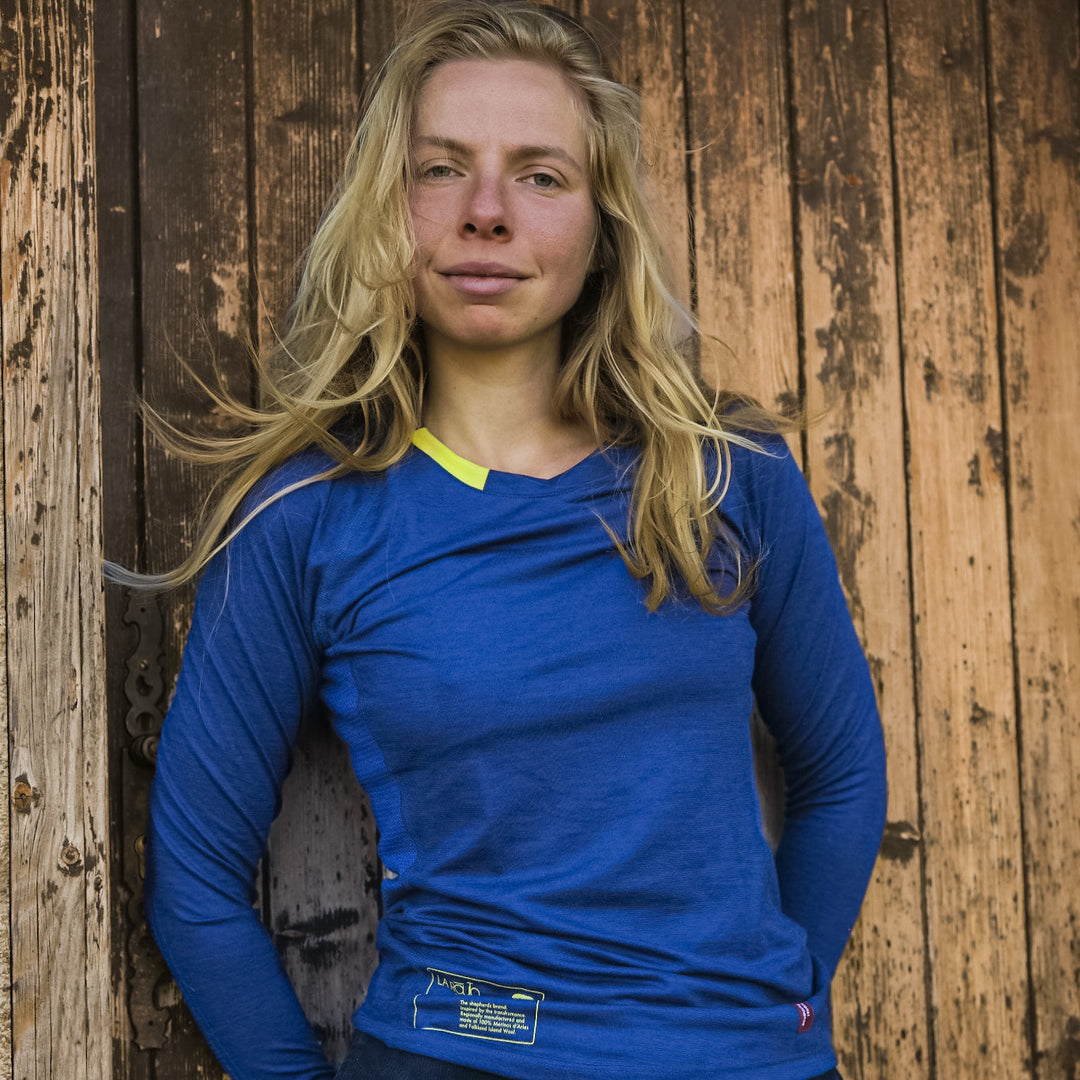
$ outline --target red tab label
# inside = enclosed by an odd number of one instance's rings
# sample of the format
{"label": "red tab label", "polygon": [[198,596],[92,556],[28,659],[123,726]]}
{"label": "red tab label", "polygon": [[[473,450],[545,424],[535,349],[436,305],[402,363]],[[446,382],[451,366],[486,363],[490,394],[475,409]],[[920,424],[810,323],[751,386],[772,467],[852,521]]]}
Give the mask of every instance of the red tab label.
{"label": "red tab label", "polygon": [[814,1018],[814,1011],[812,1006],[807,1002],[801,1002],[794,1005],[799,1015],[799,1021],[797,1031],[799,1033],[806,1033],[811,1029]]}

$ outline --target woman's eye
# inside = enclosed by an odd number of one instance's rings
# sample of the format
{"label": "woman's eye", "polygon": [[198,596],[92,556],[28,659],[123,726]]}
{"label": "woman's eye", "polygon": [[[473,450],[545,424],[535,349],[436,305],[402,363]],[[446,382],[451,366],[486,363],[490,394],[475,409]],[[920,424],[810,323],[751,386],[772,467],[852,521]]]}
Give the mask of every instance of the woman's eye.
{"label": "woman's eye", "polygon": [[528,178],[534,185],[541,189],[548,190],[553,190],[560,186],[558,179],[550,174],[541,172],[531,173]]}
{"label": "woman's eye", "polygon": [[430,179],[442,179],[447,178],[453,175],[454,171],[451,166],[444,164],[438,164],[429,166],[423,170],[423,177]]}

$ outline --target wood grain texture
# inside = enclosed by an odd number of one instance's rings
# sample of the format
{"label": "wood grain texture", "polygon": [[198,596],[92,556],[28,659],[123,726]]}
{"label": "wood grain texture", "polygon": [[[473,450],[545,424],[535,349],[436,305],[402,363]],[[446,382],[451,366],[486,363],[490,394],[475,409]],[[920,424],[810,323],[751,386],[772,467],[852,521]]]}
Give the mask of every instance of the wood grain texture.
{"label": "wood grain texture", "polygon": [[791,10],[792,80],[796,135],[800,269],[809,413],[823,418],[808,430],[807,471],[837,558],[852,614],[870,663],[886,736],[889,771],[889,824],[872,884],[834,984],[834,1032],[842,1072],[847,1078],[927,1077],[929,1068],[917,761],[913,713],[914,692],[911,648],[902,393],[900,377],[885,14],[884,4],[800,1]]}
{"label": "wood grain texture", "polygon": [[[249,355],[248,134],[246,120],[245,13],[241,2],[153,0],[136,6],[140,178],[141,328],[144,397],[183,429],[216,429],[216,419],[184,368],[185,362],[213,383],[217,374],[236,397],[251,398]],[[195,534],[196,511],[209,488],[210,475],[167,456],[151,439],[144,448],[147,569],[154,571],[177,565],[187,553]],[[173,1009],[168,1038],[155,1057],[155,1080],[219,1077],[222,1072],[174,987],[165,986],[159,996]],[[189,622],[191,589],[165,597],[164,666],[171,679],[178,673],[181,644]]]}
{"label": "wood grain texture", "polygon": [[[138,47],[140,139],[140,201],[144,393],[149,403],[186,430],[215,423],[205,401],[185,369],[185,363],[213,383],[216,373],[239,399],[250,398],[249,341],[249,278],[245,42],[242,0],[221,4],[202,2],[180,6],[168,0],[138,5]],[[187,554],[194,536],[194,509],[208,486],[208,475],[166,455],[151,441],[145,451],[147,516],[152,523],[148,535],[147,569],[158,570],[176,565]],[[177,630],[186,626],[186,615],[178,609],[175,620]]]}
{"label": "wood grain texture", "polygon": [[1028,909],[1028,943],[1033,992],[1036,1075],[1042,1080],[1068,1080],[1080,1074],[1080,806],[1076,790],[1080,767],[1080,363],[1080,30],[1076,3],[996,0],[989,5],[992,111],[997,188],[998,286],[1006,386],[1005,399],[1014,599],[1015,649],[1018,671]]}
{"label": "wood grain texture", "polygon": [[[6,573],[0,574],[0,725],[5,741],[0,750],[0,783],[5,794],[0,807],[0,912],[10,912],[11,892],[11,868],[10,816],[14,787],[10,782],[8,743],[10,729],[8,667],[7,594]],[[13,191],[13,178],[7,165],[0,164],[0,352],[6,373],[7,340],[11,332],[11,319],[26,302],[20,299],[18,306],[8,294],[13,287],[18,265],[8,254],[8,204]],[[6,989],[0,996],[0,1080],[12,1080],[12,1035],[11,980],[12,930],[9,918],[0,918],[0,985]],[[26,91],[16,65],[0,69],[0,115],[8,118],[16,116],[16,102]],[[14,47],[20,28],[6,9],[0,9],[0,26],[10,52]],[[17,149],[8,119],[2,125],[3,146]],[[0,486],[8,506],[8,487],[4,462],[5,454],[0,454]],[[3,410],[6,382],[5,378],[0,384],[0,428],[6,448],[6,429],[3,425]],[[7,564],[7,528],[0,535],[0,558],[5,569]]]}
{"label": "wood grain texture", "polygon": [[407,5],[400,0],[361,0],[360,33],[359,44],[362,91],[366,92],[383,61],[389,52],[407,13]]}
{"label": "wood grain texture", "polygon": [[[5,748],[0,754],[0,783],[6,795],[0,803],[0,911],[10,912],[11,890],[11,856],[10,829],[11,797],[14,793],[8,768],[8,755]],[[6,574],[0,574],[0,724],[6,736],[10,728],[8,704]],[[12,1018],[10,989],[0,995],[0,1080],[12,1080]],[[11,988],[11,966],[12,944],[10,918],[0,919],[0,983],[5,988]],[[0,487],[7,491],[4,472],[3,458],[0,454]],[[6,561],[6,529],[5,536],[0,539],[0,557]],[[3,343],[2,323],[0,323],[0,348]]]}
{"label": "wood grain texture", "polygon": [[[103,463],[103,537],[105,557],[126,566],[137,567],[142,553],[141,462],[141,426],[137,420],[136,399],[141,376],[138,343],[136,140],[131,11],[129,5],[106,0],[94,6],[96,183],[98,196],[99,324],[102,416],[101,443]],[[129,707],[125,692],[133,633],[123,620],[128,600],[121,589],[106,588],[106,707],[109,718],[108,755],[113,770],[110,779],[110,838],[112,850],[113,966],[115,1073],[127,1080],[151,1080],[151,1054],[137,1047],[129,1010],[133,968],[129,947],[134,930],[132,914],[142,926],[139,860],[131,838],[144,833],[151,769],[130,760],[130,736],[123,722]]]}
{"label": "wood grain texture", "polygon": [[[0,985],[6,989],[0,996],[0,1080],[12,1080],[12,1059],[11,963],[12,943],[10,918],[1,918],[0,923]],[[10,912],[11,890],[11,868],[10,817],[14,786],[10,782],[6,737],[5,745],[0,752],[0,783],[5,796],[0,802],[0,911]],[[6,574],[0,574],[0,728],[6,736],[10,729],[7,657],[8,652]],[[7,309],[6,303],[0,310],[0,356],[4,351],[3,316]],[[6,502],[7,488],[2,454],[0,456],[0,487],[4,492]],[[0,537],[0,558],[6,567],[6,529]],[[0,101],[7,102],[5,86]],[[3,228],[3,213],[0,209],[0,228]]]}
{"label": "wood grain texture", "polygon": [[28,1078],[99,1078],[111,1073],[110,941],[103,666],[104,618],[101,575],[100,434],[96,341],[97,293],[90,1],[69,4],[29,3],[0,8],[5,51],[0,87],[5,152],[0,168],[0,241],[3,253],[3,289],[0,328],[3,359],[7,711],[10,813],[11,1051],[9,1075]]}
{"label": "wood grain texture", "polygon": [[964,0],[946,5],[911,0],[889,0],[895,160],[902,255],[901,322],[909,445],[909,498],[917,661],[918,711],[936,1076],[1025,1077],[1032,1066],[1024,1031],[1027,994],[1018,768],[1012,668],[1000,391],[997,363],[984,40],[978,4]]}
{"label": "wood grain texture", "polygon": [[[11,720],[9,706],[7,602],[7,527],[0,537],[0,553],[6,571],[0,577],[0,718],[4,739],[0,754],[0,780],[3,784],[4,797],[0,806],[0,911],[11,913],[11,871],[10,814],[15,792],[8,767]],[[13,326],[12,319],[25,320],[25,298],[14,299],[14,284],[20,265],[9,253],[9,206],[19,180],[18,172],[6,162],[0,164],[0,328],[0,356],[4,361],[4,376],[0,392],[0,425],[4,425],[3,408],[6,395],[8,342]],[[23,161],[28,150],[29,121],[17,144],[10,120],[20,114],[15,105],[26,94],[25,77],[19,70],[19,61],[25,62],[18,34],[27,32],[7,8],[0,8],[0,26],[9,61],[0,71],[0,116],[4,117],[2,128],[4,147],[22,151]],[[0,995],[0,1080],[12,1080],[12,1003],[11,992],[12,926],[9,916],[0,920],[0,983],[5,989]],[[0,482],[7,507],[9,490],[4,460],[6,455],[0,453]],[[6,425],[2,430],[6,452]]]}
{"label": "wood grain texture", "polygon": [[[75,542],[79,576],[78,620],[81,708],[79,736],[82,804],[84,817],[83,848],[86,954],[86,1056],[88,1077],[110,1074],[116,1004],[112,992],[112,938],[108,865],[111,857],[109,846],[108,751],[105,681],[105,612],[104,607],[100,368],[98,348],[98,251],[95,175],[93,48],[93,0],[81,4],[64,7],[65,31],[72,56],[70,74],[73,97],[72,172],[73,186],[72,209],[74,238],[72,261],[75,272],[74,305],[74,345],[77,379],[71,404],[75,411],[77,518]],[[51,741],[57,733],[50,729],[44,736]]]}
{"label": "wood grain texture", "polygon": [[264,352],[275,343],[270,321],[279,323],[296,289],[302,257],[340,171],[354,131],[357,116],[358,8],[352,0],[318,0],[314,3],[291,2],[253,5],[252,84],[257,281],[260,305],[259,344]]}
{"label": "wood grain texture", "polygon": [[685,111],[682,9],[680,4],[656,4],[643,0],[585,0],[582,15],[616,65],[615,76],[640,94],[647,173],[645,179],[646,188],[664,243],[676,298],[689,310],[692,301]]}
{"label": "wood grain texture", "polygon": [[702,373],[713,384],[752,393],[770,406],[793,401],[799,388],[790,171],[788,153],[784,4],[775,0],[747,5],[733,0],[685,0],[688,126],[693,178],[698,307],[702,335],[723,343],[714,348],[703,342]]}

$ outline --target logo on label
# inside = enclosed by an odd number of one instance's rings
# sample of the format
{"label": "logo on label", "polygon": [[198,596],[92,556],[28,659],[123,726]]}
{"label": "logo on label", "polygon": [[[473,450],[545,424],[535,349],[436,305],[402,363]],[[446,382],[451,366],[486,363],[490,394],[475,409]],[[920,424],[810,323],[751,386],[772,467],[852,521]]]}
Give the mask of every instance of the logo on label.
{"label": "logo on label", "polygon": [[807,1002],[801,1002],[794,1005],[799,1015],[799,1021],[797,1031],[799,1033],[804,1033],[810,1031],[814,1018],[814,1011],[812,1006]]}
{"label": "logo on label", "polygon": [[428,967],[426,971],[430,977],[426,990],[414,997],[414,1028],[435,1030],[466,1037],[528,1045],[535,1044],[540,1001],[544,1000],[544,993],[518,986],[510,986]]}

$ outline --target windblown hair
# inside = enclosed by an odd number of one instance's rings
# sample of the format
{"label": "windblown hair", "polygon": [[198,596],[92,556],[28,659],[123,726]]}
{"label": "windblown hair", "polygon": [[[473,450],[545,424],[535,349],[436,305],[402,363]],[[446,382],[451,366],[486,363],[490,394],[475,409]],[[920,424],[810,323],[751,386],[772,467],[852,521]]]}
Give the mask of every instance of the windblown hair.
{"label": "windblown hair", "polygon": [[[694,596],[707,610],[728,611],[742,601],[751,585],[745,555],[725,529],[719,508],[729,482],[731,444],[759,447],[749,431],[776,430],[775,418],[742,399],[709,392],[699,383],[680,345],[687,318],[669,291],[659,237],[642,192],[642,138],[636,94],[607,75],[600,49],[581,24],[555,9],[522,0],[445,0],[424,6],[386,60],[374,84],[334,195],[311,241],[285,334],[260,365],[265,406],[253,407],[210,390],[217,406],[235,419],[239,433],[227,438],[182,435],[162,422],[155,424],[168,444],[187,458],[228,467],[189,556],[179,567],[162,575],[132,575],[113,568],[112,576],[130,584],[157,587],[186,583],[266,504],[294,489],[279,491],[234,523],[238,508],[258,481],[302,448],[319,445],[337,464],[300,484],[346,474],[387,470],[407,452],[421,416],[425,364],[412,281],[415,253],[408,202],[411,127],[418,95],[435,66],[457,59],[525,59],[554,65],[572,85],[580,104],[598,223],[596,258],[582,295],[564,321],[562,362],[554,404],[560,418],[589,426],[599,444],[627,443],[639,448],[626,544],[616,542],[632,574],[648,581],[647,606],[654,610],[674,589]],[[728,547],[739,569],[735,590],[721,596],[705,562],[714,543]]]}

